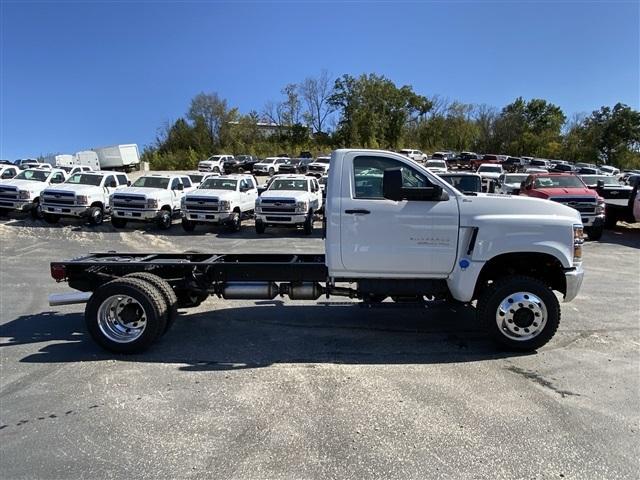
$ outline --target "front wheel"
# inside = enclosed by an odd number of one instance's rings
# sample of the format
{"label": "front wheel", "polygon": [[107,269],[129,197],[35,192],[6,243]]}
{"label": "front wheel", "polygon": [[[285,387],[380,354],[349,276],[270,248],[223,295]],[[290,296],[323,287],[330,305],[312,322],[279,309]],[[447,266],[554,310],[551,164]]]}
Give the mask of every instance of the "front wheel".
{"label": "front wheel", "polygon": [[255,229],[257,234],[264,234],[266,230],[266,226],[263,221],[259,220],[256,219],[255,224]]}
{"label": "front wheel", "polygon": [[596,241],[600,239],[602,237],[603,231],[603,227],[604,226],[600,225],[599,226],[587,227],[584,229],[588,236],[590,240]]}
{"label": "front wheel", "polygon": [[43,219],[43,213],[42,208],[39,201],[36,201],[30,211],[31,219],[36,220]]}
{"label": "front wheel", "polygon": [[313,224],[313,212],[311,211],[310,210],[307,216],[303,225],[303,230],[305,235],[311,235],[313,232],[314,227]]}
{"label": "front wheel", "polygon": [[181,224],[182,222],[182,227],[184,231],[188,232],[192,232],[195,230],[196,224],[195,222],[191,221],[186,218],[183,218]]}
{"label": "front wheel", "polygon": [[46,223],[51,224],[55,224],[59,222],[60,216],[58,215],[48,213],[44,213],[43,216]]}
{"label": "front wheel", "polygon": [[167,210],[162,210],[159,217],[158,218],[158,227],[163,230],[167,230],[171,227],[172,223],[171,212]]}
{"label": "front wheel", "polygon": [[480,297],[477,304],[477,316],[485,325],[489,335],[493,341],[510,350],[527,351],[533,351],[545,345],[554,335],[558,328],[561,314],[558,299],[550,288],[538,279],[524,276],[509,276],[494,281],[483,293]]}
{"label": "front wheel", "polygon": [[89,208],[89,223],[92,225],[97,226],[102,224],[103,222],[104,216],[102,208],[97,206],[96,206]]}
{"label": "front wheel", "polygon": [[111,224],[112,224],[114,228],[124,228],[127,224],[127,220],[122,218],[111,216]]}
{"label": "front wheel", "polygon": [[228,222],[226,226],[228,231],[231,232],[237,232],[241,230],[241,216],[240,212],[232,212],[232,215]]}

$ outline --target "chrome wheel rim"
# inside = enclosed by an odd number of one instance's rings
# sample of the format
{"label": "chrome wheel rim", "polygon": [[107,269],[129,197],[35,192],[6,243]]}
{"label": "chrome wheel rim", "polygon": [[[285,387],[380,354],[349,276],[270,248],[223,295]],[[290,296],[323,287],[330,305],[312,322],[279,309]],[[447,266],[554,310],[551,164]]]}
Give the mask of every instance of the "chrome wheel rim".
{"label": "chrome wheel rim", "polygon": [[542,300],[537,296],[529,292],[517,292],[506,296],[499,305],[496,312],[496,321],[498,328],[503,335],[512,340],[519,341],[526,341],[536,337],[544,330],[548,318],[546,306]]}
{"label": "chrome wheel rim", "polygon": [[142,335],[146,328],[147,322],[147,316],[145,311],[141,304],[134,298],[126,295],[113,295],[102,302],[98,310],[98,326],[103,335],[113,342],[120,343],[129,343],[135,341]]}

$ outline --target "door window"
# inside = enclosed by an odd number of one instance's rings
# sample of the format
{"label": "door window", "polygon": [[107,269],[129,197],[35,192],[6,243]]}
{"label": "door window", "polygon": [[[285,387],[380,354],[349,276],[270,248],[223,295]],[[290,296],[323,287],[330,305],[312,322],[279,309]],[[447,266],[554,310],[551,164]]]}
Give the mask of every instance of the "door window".
{"label": "door window", "polygon": [[120,185],[126,185],[127,183],[127,177],[124,175],[117,175],[118,183]]}
{"label": "door window", "polygon": [[171,185],[171,189],[173,190],[177,190],[178,188],[179,183],[180,185],[180,180],[177,178],[176,178],[172,181]]}
{"label": "door window", "polygon": [[426,176],[400,161],[393,159],[381,157],[377,157],[359,156],[354,159],[354,186],[355,184],[354,198],[369,199],[383,199],[383,180],[384,170],[390,168],[396,168],[400,167],[402,171],[403,187],[425,187],[431,185]]}
{"label": "door window", "polygon": [[111,187],[111,183],[114,182],[115,182],[115,180],[114,176],[110,175],[106,177],[104,184],[105,187]]}
{"label": "door window", "polygon": [[189,188],[192,186],[190,178],[188,176],[186,177],[181,177],[182,182],[184,186],[184,188]]}

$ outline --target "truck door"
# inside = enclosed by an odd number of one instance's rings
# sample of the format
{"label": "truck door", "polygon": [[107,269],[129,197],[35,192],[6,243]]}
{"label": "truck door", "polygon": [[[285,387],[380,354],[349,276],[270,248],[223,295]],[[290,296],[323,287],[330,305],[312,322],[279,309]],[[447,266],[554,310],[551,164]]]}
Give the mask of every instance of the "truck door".
{"label": "truck door", "polygon": [[184,191],[184,187],[181,182],[179,178],[174,178],[171,183],[171,208],[174,210],[179,210],[181,206],[181,200]]}
{"label": "truck door", "polygon": [[346,155],[342,167],[342,184],[340,218],[341,259],[345,269],[350,272],[386,276],[444,276],[453,270],[457,254],[459,215],[457,200],[453,195],[446,201],[394,201],[383,198],[383,175],[386,168],[402,167],[404,187],[423,187],[432,184],[427,174],[416,168],[410,160],[404,161],[379,152],[362,154],[355,152]]}

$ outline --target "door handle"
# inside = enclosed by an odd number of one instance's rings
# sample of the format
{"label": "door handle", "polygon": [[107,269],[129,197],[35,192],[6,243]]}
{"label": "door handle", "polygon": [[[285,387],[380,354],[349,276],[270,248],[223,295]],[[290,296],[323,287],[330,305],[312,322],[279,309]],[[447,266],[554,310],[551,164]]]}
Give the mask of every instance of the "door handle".
{"label": "door handle", "polygon": [[346,211],[345,209],[345,214],[360,214],[364,215],[372,213],[368,210],[364,209],[347,209]]}

